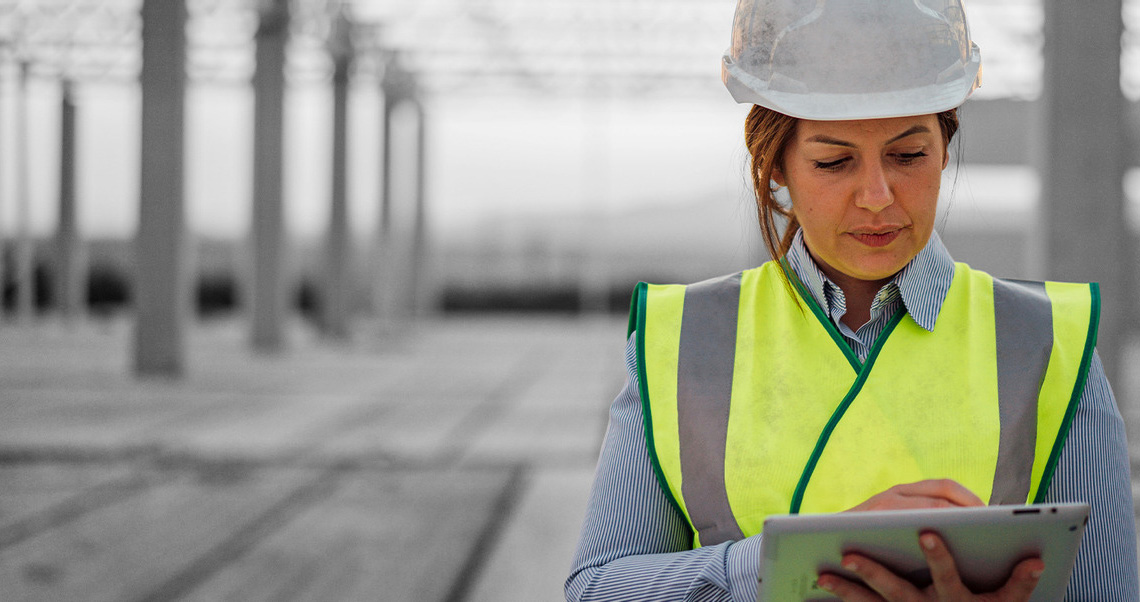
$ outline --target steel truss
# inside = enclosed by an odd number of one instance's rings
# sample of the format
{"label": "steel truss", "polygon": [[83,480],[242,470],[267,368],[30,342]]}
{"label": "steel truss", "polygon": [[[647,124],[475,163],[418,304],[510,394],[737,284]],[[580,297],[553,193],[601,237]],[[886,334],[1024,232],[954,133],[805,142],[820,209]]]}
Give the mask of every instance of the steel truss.
{"label": "steel truss", "polygon": [[[330,54],[349,40],[356,77],[377,78],[393,63],[414,75],[428,94],[529,93],[552,98],[583,95],[637,96],[698,93],[717,88],[720,55],[727,45],[735,3],[731,0],[287,0],[293,20],[288,70],[292,81],[328,80],[333,70]],[[0,60],[28,63],[33,74],[87,81],[135,81],[139,70],[141,0],[0,0]],[[191,81],[248,84],[253,70],[253,47],[259,16],[275,0],[188,0],[189,73]],[[1002,74],[983,88],[983,95],[1034,96],[1039,92],[1044,0],[972,0],[967,6],[975,32],[1003,40],[1001,49],[983,49],[987,74]],[[1125,30],[1124,55],[1126,68],[1140,53],[1133,34]],[[1127,0],[1124,12],[1126,26],[1140,19],[1139,0]],[[1132,71],[1125,68],[1124,84],[1140,90]],[[342,16],[348,30],[333,26]]]}

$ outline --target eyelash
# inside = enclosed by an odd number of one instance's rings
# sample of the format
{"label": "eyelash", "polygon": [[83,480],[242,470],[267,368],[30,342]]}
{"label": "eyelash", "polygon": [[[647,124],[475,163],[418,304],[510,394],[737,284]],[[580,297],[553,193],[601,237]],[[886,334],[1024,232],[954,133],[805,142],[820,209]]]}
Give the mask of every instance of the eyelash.
{"label": "eyelash", "polygon": [[813,161],[816,168],[825,171],[837,171],[850,158],[846,157],[833,161]]}
{"label": "eyelash", "polygon": [[898,158],[900,163],[904,165],[908,165],[921,158],[928,155],[924,152],[921,151],[913,153],[900,153],[896,155]]}
{"label": "eyelash", "polygon": [[[825,171],[838,171],[846,162],[850,160],[850,157],[846,157],[833,161],[813,161],[815,168]],[[898,153],[893,155],[901,165],[909,165],[928,155],[924,152],[921,151],[913,153]]]}

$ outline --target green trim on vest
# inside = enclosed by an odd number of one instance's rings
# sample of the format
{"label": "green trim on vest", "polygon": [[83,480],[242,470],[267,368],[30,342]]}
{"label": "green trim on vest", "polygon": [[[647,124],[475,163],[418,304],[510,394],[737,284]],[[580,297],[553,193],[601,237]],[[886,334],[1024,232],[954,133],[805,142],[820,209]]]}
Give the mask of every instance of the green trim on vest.
{"label": "green trim on vest", "polygon": [[626,336],[627,340],[632,333],[642,330],[638,326],[639,317],[643,321],[644,311],[643,304],[641,300],[645,297],[644,293],[648,286],[647,282],[638,282],[634,289],[631,297],[629,315]]}
{"label": "green trim on vest", "polygon": [[845,355],[855,372],[859,373],[863,368],[863,364],[851,348],[833,323],[816,301],[813,295],[808,292],[798,276],[787,263],[786,258],[780,258],[780,264],[783,271],[792,283],[802,301],[806,303],[820,323],[826,330],[836,344]]}
{"label": "green trim on vest", "polygon": [[[861,391],[864,384],[869,376],[881,349],[892,332],[906,314],[903,308],[899,308],[892,317],[874,343],[868,354],[868,358],[859,371],[858,377],[845,397],[836,409],[820,436],[796,487],[789,510],[790,514],[798,514],[802,503],[804,493],[820,457],[832,433],[851,404]],[[834,326],[831,322],[827,322],[834,331]],[[844,348],[850,349],[844,342]]]}
{"label": "green trim on vest", "polygon": [[689,515],[683,509],[670,488],[661,466],[656,449],[645,359],[645,329],[646,309],[649,283],[639,282],[635,287],[631,303],[631,312],[627,334],[627,339],[630,334],[636,332],[636,348],[640,398],[642,403],[644,430],[648,453],[654,473],[659,485],[674,509],[687,519]]}
{"label": "green trim on vest", "polygon": [[1087,382],[1088,374],[1098,335],[1101,300],[1098,282],[1088,284],[1091,299],[1088,332],[1078,371],[1078,377],[1074,385],[1061,427],[1052,449],[1039,487],[1033,503],[1042,503],[1051,484],[1059,457],[1069,434],[1072,420]]}

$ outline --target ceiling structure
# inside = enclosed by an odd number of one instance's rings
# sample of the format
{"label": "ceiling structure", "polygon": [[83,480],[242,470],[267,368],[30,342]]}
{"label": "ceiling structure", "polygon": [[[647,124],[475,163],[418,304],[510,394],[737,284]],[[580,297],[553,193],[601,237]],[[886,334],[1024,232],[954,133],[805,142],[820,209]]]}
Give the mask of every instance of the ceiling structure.
{"label": "ceiling structure", "polygon": [[685,0],[425,0],[358,0],[348,6],[360,18],[380,24],[377,33],[381,45],[399,51],[409,69],[422,75],[429,89],[445,94],[487,90],[535,94],[552,98],[585,94],[635,96],[700,89],[719,80],[718,56],[727,44],[734,5],[731,1]]}
{"label": "ceiling structure", "polygon": [[[294,18],[288,70],[293,81],[322,80],[332,72],[328,46],[339,30],[336,15],[343,12],[352,23],[349,38],[356,49],[356,71],[361,78],[376,78],[393,57],[432,95],[522,94],[550,98],[586,96],[649,97],[662,94],[683,95],[719,94],[719,58],[728,42],[735,2],[731,0],[288,0]],[[141,31],[140,0],[0,0],[0,59],[9,64],[25,62],[34,74],[90,81],[132,81],[138,77]],[[967,3],[975,38],[991,41],[983,49],[987,80],[982,93],[988,96],[1036,96],[1040,87],[1042,0],[973,0]],[[260,12],[275,0],[188,0],[188,72],[192,81],[248,84],[253,71],[253,41]],[[1140,17],[1135,1],[1127,0],[1125,18]],[[1125,34],[1125,61],[1135,53],[1131,35]]]}

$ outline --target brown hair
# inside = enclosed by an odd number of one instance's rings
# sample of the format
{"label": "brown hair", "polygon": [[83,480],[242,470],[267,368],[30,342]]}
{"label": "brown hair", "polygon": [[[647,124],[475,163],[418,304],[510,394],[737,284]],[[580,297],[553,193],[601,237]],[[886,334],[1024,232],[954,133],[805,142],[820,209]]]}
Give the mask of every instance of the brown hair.
{"label": "brown hair", "polygon": [[[755,104],[745,119],[745,140],[747,149],[751,156],[751,176],[757,204],[759,225],[769,256],[774,259],[782,258],[788,251],[799,225],[790,207],[781,206],[775,199],[772,183],[772,174],[775,169],[783,167],[783,154],[795,131],[798,119]],[[948,151],[948,144],[958,130],[959,124],[956,108],[936,114],[944,144],[944,153]],[[782,234],[778,231],[777,216],[786,220],[786,225]]]}
{"label": "brown hair", "polygon": [[[798,119],[759,105],[754,105],[745,120],[745,140],[747,149],[752,158],[751,165],[751,175],[756,200],[760,230],[770,257],[777,260],[787,253],[799,224],[789,207],[782,206],[776,201],[772,184],[772,172],[783,165],[783,154],[795,131]],[[778,232],[776,216],[784,217],[788,222],[782,235]]]}

